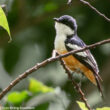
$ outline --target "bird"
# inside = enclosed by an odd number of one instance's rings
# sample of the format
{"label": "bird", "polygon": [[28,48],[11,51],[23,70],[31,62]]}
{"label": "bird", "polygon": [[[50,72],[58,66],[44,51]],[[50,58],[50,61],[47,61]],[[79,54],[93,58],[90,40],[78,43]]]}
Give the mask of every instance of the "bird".
{"label": "bird", "polygon": [[[53,18],[55,22],[56,38],[55,36],[54,47],[55,51],[59,53],[57,54],[65,54],[71,51],[80,49],[85,47],[86,45],[82,39],[78,36],[77,31],[77,24],[75,18],[71,17],[73,16],[66,15],[64,15],[58,18]],[[87,77],[93,84],[97,86],[101,96],[103,97],[103,95],[101,85],[100,83],[102,80],[101,76],[99,74],[99,69],[96,61],[89,49],[87,49],[87,50],[73,54],[63,58],[62,59],[64,62],[66,66],[69,70],[69,71],[77,73],[81,73]]]}

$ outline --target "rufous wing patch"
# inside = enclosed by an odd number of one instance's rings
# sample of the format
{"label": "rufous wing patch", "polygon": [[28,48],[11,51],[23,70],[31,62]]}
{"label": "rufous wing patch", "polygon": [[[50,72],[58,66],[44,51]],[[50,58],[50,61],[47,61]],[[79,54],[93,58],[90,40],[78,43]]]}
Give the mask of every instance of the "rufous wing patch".
{"label": "rufous wing patch", "polygon": [[[79,61],[72,55],[62,58],[66,65],[71,71],[76,72],[78,72],[75,70],[80,69],[85,76],[94,84],[97,85],[95,78],[95,77],[92,71],[84,65]],[[62,51],[64,52],[57,52],[60,54],[64,54],[68,52],[66,51]]]}

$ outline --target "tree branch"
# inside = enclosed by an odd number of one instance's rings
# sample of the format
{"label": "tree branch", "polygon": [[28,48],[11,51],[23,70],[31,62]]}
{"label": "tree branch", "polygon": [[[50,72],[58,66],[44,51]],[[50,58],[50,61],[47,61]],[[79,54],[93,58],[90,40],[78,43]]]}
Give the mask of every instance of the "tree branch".
{"label": "tree branch", "polygon": [[91,106],[87,103],[87,99],[85,98],[85,94],[84,93],[81,89],[80,87],[75,81],[72,75],[68,69],[65,65],[64,61],[61,59],[60,60],[61,64],[65,70],[65,71],[67,74],[70,80],[71,80],[74,87],[79,93],[81,96],[81,98],[85,104],[88,109],[89,110],[93,110],[89,107]]}
{"label": "tree branch", "polygon": [[99,11],[88,2],[84,0],[80,0],[80,2],[81,2],[86,5],[87,5],[93,10],[100,16],[102,17],[109,22],[110,22],[110,19],[102,13]]}
{"label": "tree branch", "polygon": [[[81,0],[79,1],[88,6],[93,10],[100,16],[104,18],[106,21],[110,22],[110,18],[109,18],[104,14],[102,13],[93,6],[88,2],[84,0]],[[68,0],[67,4],[70,4],[72,1],[73,0]]]}
{"label": "tree branch", "polygon": [[40,68],[47,65],[48,64],[55,61],[60,59],[61,58],[68,56],[72,54],[76,54],[75,53],[83,51],[87,49],[95,48],[97,46],[102,45],[108,43],[110,43],[110,39],[106,39],[108,40],[105,40],[98,42],[94,44],[89,45],[81,49],[72,51],[65,54],[60,55],[53,58],[53,57],[47,59],[40,63],[38,63],[34,66],[31,68],[27,70],[16,78],[16,79],[11,82],[9,86],[4,89],[0,94],[0,100],[4,97],[6,93],[7,93],[18,83],[22,80],[26,78],[27,76],[35,71],[36,71]]}

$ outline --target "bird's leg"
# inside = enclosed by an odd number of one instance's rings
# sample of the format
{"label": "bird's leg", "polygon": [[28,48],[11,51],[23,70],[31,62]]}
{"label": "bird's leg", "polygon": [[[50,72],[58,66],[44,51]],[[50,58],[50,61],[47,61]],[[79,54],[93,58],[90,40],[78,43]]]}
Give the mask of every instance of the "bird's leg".
{"label": "bird's leg", "polygon": [[54,49],[52,52],[52,58],[55,58],[57,55],[57,51]]}

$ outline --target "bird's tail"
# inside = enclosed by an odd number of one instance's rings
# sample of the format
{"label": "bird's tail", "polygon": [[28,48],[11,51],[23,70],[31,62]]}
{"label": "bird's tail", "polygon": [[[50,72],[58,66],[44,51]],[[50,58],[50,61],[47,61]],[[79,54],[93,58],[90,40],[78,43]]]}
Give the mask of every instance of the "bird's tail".
{"label": "bird's tail", "polygon": [[101,85],[99,79],[102,81],[101,77],[98,77],[100,76],[95,74],[95,78],[97,85],[98,89],[103,100],[104,100],[104,97]]}
{"label": "bird's tail", "polygon": [[104,98],[104,97],[101,86],[100,81],[102,81],[102,80],[99,74],[94,73],[89,70],[90,71],[88,71],[84,73],[87,78],[95,85],[97,86],[99,91],[102,98],[103,100]]}

